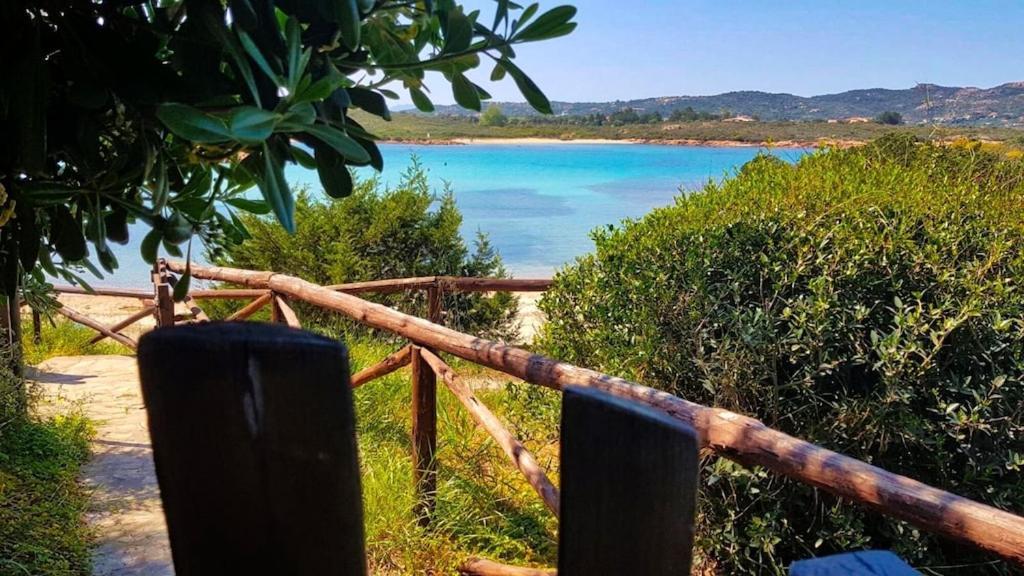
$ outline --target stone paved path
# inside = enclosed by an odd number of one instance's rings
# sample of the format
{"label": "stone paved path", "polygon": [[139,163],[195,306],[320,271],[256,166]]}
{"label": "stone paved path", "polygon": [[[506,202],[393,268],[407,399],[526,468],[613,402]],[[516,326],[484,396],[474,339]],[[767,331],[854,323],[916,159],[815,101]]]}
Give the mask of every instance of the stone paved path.
{"label": "stone paved path", "polygon": [[90,509],[85,520],[94,528],[97,540],[93,558],[95,574],[99,576],[173,576],[173,568],[156,478],[135,358],[120,356],[53,357],[39,365],[30,376],[41,384],[49,409],[66,410],[70,404],[80,405],[87,416],[95,422],[97,428],[92,447],[93,455],[83,469],[82,481],[92,493]]}

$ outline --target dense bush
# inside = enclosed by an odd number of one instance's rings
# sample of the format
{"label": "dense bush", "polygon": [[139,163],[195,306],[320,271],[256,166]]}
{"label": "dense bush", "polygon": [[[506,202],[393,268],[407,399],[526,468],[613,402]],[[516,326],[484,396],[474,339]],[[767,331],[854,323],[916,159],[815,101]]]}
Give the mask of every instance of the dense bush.
{"label": "dense bush", "polygon": [[[212,258],[219,264],[257,270],[269,270],[294,275],[322,285],[393,278],[439,275],[508,277],[500,258],[483,234],[478,232],[472,253],[459,233],[462,217],[450,192],[437,196],[431,192],[425,171],[415,161],[395,188],[384,189],[376,178],[358,182],[352,196],[341,200],[319,200],[300,192],[296,205],[297,232],[289,235],[269,217],[246,216],[242,218],[251,237]],[[473,333],[503,338],[514,338],[516,330],[516,298],[509,294],[448,294],[444,302],[447,325]],[[425,297],[420,291],[371,299],[397,306],[407,312],[425,316]],[[327,316],[306,308],[304,317],[328,323]]]}
{"label": "dense bush", "polygon": [[[555,356],[633,378],[692,400],[751,414],[775,428],[944,489],[1018,513],[1024,512],[1024,259],[1024,165],[965,146],[936,146],[894,136],[857,150],[818,152],[793,165],[762,155],[735,175],[638,220],[595,232],[596,251],[561,271],[540,305],[550,318],[542,344]],[[780,572],[794,559],[862,547],[889,548],[922,566],[974,565],[971,573],[1008,571],[992,558],[759,469],[745,469],[729,461],[711,459],[704,470],[699,535],[705,566],[724,573]]]}

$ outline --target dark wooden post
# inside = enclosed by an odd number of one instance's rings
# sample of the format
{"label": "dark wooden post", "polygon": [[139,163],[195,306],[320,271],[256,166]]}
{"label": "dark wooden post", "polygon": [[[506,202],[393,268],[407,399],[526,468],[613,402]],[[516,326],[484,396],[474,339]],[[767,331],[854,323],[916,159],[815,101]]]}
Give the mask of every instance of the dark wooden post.
{"label": "dark wooden post", "polygon": [[183,576],[238,574],[265,575],[365,575],[362,506],[353,409],[346,349],[339,342],[279,325],[244,323],[204,323],[152,331],[140,339],[138,358],[158,481],[166,517],[176,575]]}
{"label": "dark wooden post", "polygon": [[163,327],[174,326],[175,322],[174,315],[174,304],[172,290],[167,274],[166,263],[164,259],[159,259],[154,266],[152,274],[152,279],[154,286],[154,299],[156,306],[154,312],[156,319],[156,324],[158,328]]}
{"label": "dark wooden post", "polygon": [[437,442],[436,431],[436,376],[432,369],[421,356],[419,346],[413,345],[411,349],[412,389],[412,423],[413,453],[412,462],[417,500],[414,511],[421,526],[429,524],[435,505],[437,468],[436,455]]}
{"label": "dark wooden post", "polygon": [[653,409],[588,388],[570,387],[564,392],[561,429],[561,508],[559,538],[559,576],[580,576],[598,574],[642,574],[648,576],[674,576],[690,574],[698,469],[697,435],[690,427]]}
{"label": "dark wooden post", "polygon": [[271,323],[283,323],[283,319],[282,312],[279,305],[277,298],[277,294],[272,292],[271,307]]}
{"label": "dark wooden post", "polygon": [[[437,469],[437,424],[436,375],[427,362],[421,357],[419,346],[413,345],[411,349],[412,384],[412,424],[414,481],[417,498],[415,513],[421,526],[429,524],[436,503]],[[442,322],[442,289],[436,281],[434,285],[426,289],[428,311],[427,320],[436,323]]]}

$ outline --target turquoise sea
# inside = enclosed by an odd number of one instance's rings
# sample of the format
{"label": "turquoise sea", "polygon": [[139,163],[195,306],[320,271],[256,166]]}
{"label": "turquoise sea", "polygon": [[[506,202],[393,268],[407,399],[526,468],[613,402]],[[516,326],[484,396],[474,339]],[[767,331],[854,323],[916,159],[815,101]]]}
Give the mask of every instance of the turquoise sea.
{"label": "turquoise sea", "polygon": [[[414,156],[427,169],[431,183],[440,191],[448,183],[464,216],[463,233],[468,240],[478,229],[487,233],[515,277],[549,277],[557,268],[594,248],[588,234],[594,228],[641,216],[653,208],[670,204],[676,195],[698,188],[709,180],[722,178],[755,156],[759,149],[751,147],[716,148],[635,144],[527,143],[509,144],[434,145],[382,144],[386,167],[381,177],[384,183],[396,184]],[[121,265],[115,275],[95,284],[99,285],[144,286],[149,275],[139,256],[138,247],[142,234],[135,228],[130,245],[118,248],[117,255]],[[285,174],[293,186],[308,184],[313,191],[320,188],[315,172],[292,165]],[[808,150],[782,149],[770,152],[788,161],[795,161]],[[372,176],[373,169],[361,169],[361,176]]]}

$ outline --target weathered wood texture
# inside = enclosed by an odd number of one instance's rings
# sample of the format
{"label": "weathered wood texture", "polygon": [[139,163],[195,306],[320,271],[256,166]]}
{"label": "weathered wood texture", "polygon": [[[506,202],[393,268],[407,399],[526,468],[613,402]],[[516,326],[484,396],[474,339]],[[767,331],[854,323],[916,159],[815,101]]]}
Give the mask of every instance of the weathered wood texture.
{"label": "weathered wood texture", "polygon": [[387,375],[409,364],[411,360],[411,346],[407,345],[376,364],[366,368],[353,375],[351,381],[351,387],[356,388],[373,380]]}
{"label": "weathered wood texture", "polygon": [[155,285],[155,297],[156,307],[154,312],[156,319],[157,327],[167,327],[175,325],[174,309],[174,305],[171,287],[166,283],[160,283]]}
{"label": "weathered wood texture", "polygon": [[167,522],[177,576],[240,574],[263,575],[365,574],[363,525],[354,413],[349,385],[347,354],[341,343],[280,325],[229,323],[207,323],[156,330],[140,339],[139,361],[143,395],[147,409],[157,475]]}
{"label": "weathered wood texture", "polygon": [[422,357],[422,348],[412,345],[411,350],[410,361],[412,369],[412,439],[413,451],[412,458],[414,481],[417,498],[415,511],[419,524],[424,526],[429,524],[436,502],[437,470],[436,455],[437,441],[436,386],[436,375]]}
{"label": "weathered wood texture", "polygon": [[245,320],[257,312],[272,301],[273,295],[271,292],[267,292],[232,314],[227,319],[227,321]]}
{"label": "weathered wood texture", "polygon": [[[125,328],[145,318],[151,316],[154,312],[155,306],[147,306],[128,317],[108,327],[108,330],[113,333],[118,333]],[[90,340],[90,344],[94,344],[108,337],[106,333],[99,333]]]}
{"label": "weathered wood texture", "polygon": [[459,567],[459,573],[468,576],[556,576],[556,571],[552,570],[511,566],[480,558],[470,558]]}
{"label": "weathered wood texture", "polygon": [[112,331],[98,322],[66,306],[62,306],[55,309],[55,311],[75,322],[88,327],[132,349],[136,349],[136,342],[130,338],[119,333]]}
{"label": "weathered wood texture", "polygon": [[[198,278],[224,281],[250,287],[267,288],[345,314],[369,326],[399,334],[414,341],[537,384],[559,389],[571,385],[591,387],[650,405],[697,429],[702,443],[721,455],[746,465],[758,465],[909,522],[921,528],[992,552],[1006,559],[1024,565],[1024,518],[956,495],[845,456],[774,430],[757,420],[725,410],[707,407],[619,378],[551,359],[522,349],[464,334],[344,293],[335,292],[294,277],[272,273],[192,265],[193,275]],[[170,262],[172,269],[185,266]]]}
{"label": "weathered wood texture", "polygon": [[536,491],[550,511],[558,518],[560,510],[560,502],[559,491],[552,483],[531,453],[507,430],[503,424],[475,395],[469,387],[462,382],[448,364],[427,349],[421,349],[420,354],[451,391],[467,409],[472,417],[498,444],[506,455],[525,477],[532,488]]}
{"label": "weathered wood texture", "polygon": [[274,295],[274,305],[279,322],[282,322],[291,327],[296,328],[301,328],[301,324],[296,313],[285,298],[279,295]]}
{"label": "weathered wood texture", "polygon": [[570,386],[563,394],[561,426],[561,471],[562,505],[559,529],[559,575],[564,576],[590,576],[596,574],[642,574],[646,576],[674,576],[690,574],[699,465],[697,434],[691,427],[650,408],[594,389]]}
{"label": "weathered wood texture", "polygon": [[190,291],[189,294],[192,298],[199,300],[208,299],[240,299],[244,300],[255,299],[268,293],[268,290],[246,289],[205,289]]}

